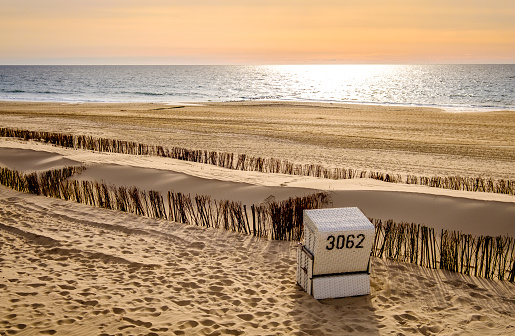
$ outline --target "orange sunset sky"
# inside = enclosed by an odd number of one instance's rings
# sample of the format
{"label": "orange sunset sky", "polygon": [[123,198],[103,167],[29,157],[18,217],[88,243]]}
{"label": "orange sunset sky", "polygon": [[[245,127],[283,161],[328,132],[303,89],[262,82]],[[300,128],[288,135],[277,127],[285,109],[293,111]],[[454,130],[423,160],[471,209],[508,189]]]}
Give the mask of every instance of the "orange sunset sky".
{"label": "orange sunset sky", "polygon": [[360,63],[515,63],[515,1],[511,0],[389,0],[210,0],[44,0],[0,0],[0,64],[305,64]]}

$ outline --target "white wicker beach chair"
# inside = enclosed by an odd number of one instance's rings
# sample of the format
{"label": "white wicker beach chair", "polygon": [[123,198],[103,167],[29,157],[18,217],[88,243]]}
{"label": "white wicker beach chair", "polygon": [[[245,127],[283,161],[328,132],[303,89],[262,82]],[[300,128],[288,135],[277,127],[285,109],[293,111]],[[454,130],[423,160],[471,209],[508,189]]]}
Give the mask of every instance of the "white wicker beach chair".
{"label": "white wicker beach chair", "polygon": [[358,208],[335,208],[329,209],[305,210],[304,215],[304,244],[299,244],[298,254],[297,281],[302,288],[317,299],[332,298],[370,294],[369,266],[370,260],[370,253],[374,239],[374,226]]}

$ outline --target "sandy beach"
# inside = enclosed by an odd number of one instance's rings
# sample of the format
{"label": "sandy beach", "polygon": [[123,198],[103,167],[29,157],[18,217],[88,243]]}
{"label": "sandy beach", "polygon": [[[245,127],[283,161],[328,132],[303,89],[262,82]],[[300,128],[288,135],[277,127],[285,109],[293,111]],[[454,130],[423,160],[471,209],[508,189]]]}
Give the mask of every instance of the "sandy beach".
{"label": "sandy beach", "polygon": [[[355,335],[421,334],[426,335],[509,335],[515,333],[515,284],[372,258],[370,296],[315,301],[296,284],[296,243],[265,240],[229,232],[158,220],[66,201],[21,193],[0,186],[0,272],[0,335],[26,335]],[[435,109],[304,103],[208,103],[200,105],[18,103],[0,102],[0,125],[4,127],[85,135],[171,146],[205,149],[287,159],[296,162],[377,170],[395,174],[446,175],[514,179],[515,153],[515,112],[451,113]],[[357,206],[369,217],[422,224],[438,229],[452,229],[476,235],[515,235],[515,199],[513,195],[451,190],[365,179],[335,180],[234,170],[165,158],[68,149],[38,142],[0,137],[0,166],[28,173],[81,164],[87,168],[74,178],[165,192],[170,190],[256,204],[270,197],[280,200],[324,190],[329,194],[332,207]]]}
{"label": "sandy beach", "polygon": [[514,111],[458,113],[452,113],[430,108],[390,106],[285,102],[248,102],[171,105],[159,104],[89,104],[0,102],[0,122],[3,127],[21,128],[25,125],[31,125],[30,129],[36,131],[58,132],[134,141],[141,143],[248,154],[260,157],[274,157],[302,163],[319,163],[323,165],[406,174],[476,176],[513,179],[513,167],[515,163],[515,151],[513,137],[515,126]]}

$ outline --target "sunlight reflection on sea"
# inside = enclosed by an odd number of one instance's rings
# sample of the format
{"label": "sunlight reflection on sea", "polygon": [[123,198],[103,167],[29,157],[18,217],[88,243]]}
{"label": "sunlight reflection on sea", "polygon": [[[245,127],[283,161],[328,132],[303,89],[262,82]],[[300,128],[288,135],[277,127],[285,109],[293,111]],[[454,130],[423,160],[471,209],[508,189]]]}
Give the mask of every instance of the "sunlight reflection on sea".
{"label": "sunlight reflection on sea", "polygon": [[515,65],[297,65],[235,66],[41,66],[0,66],[0,100],[82,102],[160,102],[165,103],[188,102],[258,100],[281,100],[356,103],[369,104],[431,106],[457,111],[464,110],[484,110],[515,109]]}

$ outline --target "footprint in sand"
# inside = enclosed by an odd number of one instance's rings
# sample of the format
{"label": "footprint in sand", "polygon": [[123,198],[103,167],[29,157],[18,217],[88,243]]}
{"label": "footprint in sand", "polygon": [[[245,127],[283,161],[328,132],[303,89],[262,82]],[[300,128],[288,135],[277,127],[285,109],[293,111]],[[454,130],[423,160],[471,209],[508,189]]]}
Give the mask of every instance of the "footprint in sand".
{"label": "footprint in sand", "polygon": [[58,319],[57,324],[60,325],[72,324],[76,322],[76,320],[72,318],[67,318],[69,319],[65,319],[59,320]]}
{"label": "footprint in sand", "polygon": [[186,321],[182,321],[178,323],[180,329],[189,329],[197,327],[199,324],[199,322],[192,320],[188,320]]}
{"label": "footprint in sand", "polygon": [[406,313],[399,315],[394,315],[394,317],[395,319],[395,316],[399,316],[400,318],[412,321],[418,321],[419,319],[414,315],[410,312],[406,312]]}
{"label": "footprint in sand", "polygon": [[16,327],[17,328],[20,330],[22,330],[26,328],[28,326],[25,324],[19,323],[21,324],[17,324]]}
{"label": "footprint in sand", "polygon": [[[182,307],[191,305],[191,300],[182,300],[178,301],[173,301],[175,304]],[[168,308],[169,307],[164,306],[165,307],[166,307],[167,310]],[[161,308],[162,310],[163,308],[163,307]]]}
{"label": "footprint in sand", "polygon": [[87,301],[79,300],[75,300],[79,303],[86,306],[96,306],[99,302],[96,300],[85,300]]}
{"label": "footprint in sand", "polygon": [[418,328],[419,332],[423,334],[424,335],[428,335],[441,333],[440,332],[444,329],[440,326],[423,326]]}
{"label": "footprint in sand", "polygon": [[125,312],[126,311],[122,308],[117,307],[113,307],[112,310],[114,314],[124,314]]}
{"label": "footprint in sand", "polygon": [[243,320],[248,322],[253,320],[254,318],[255,317],[251,314],[238,314],[237,317]]}
{"label": "footprint in sand", "polygon": [[38,292],[18,292],[14,293],[17,294],[17,295],[25,297],[26,296],[35,296],[39,294]]}
{"label": "footprint in sand", "polygon": [[146,322],[139,320],[132,319],[128,317],[123,317],[122,320],[123,320],[134,325],[138,326],[142,326],[148,328],[152,327],[152,323],[150,322]]}
{"label": "footprint in sand", "polygon": [[66,290],[74,290],[77,288],[74,286],[64,284],[62,285],[58,285],[61,289]]}
{"label": "footprint in sand", "polygon": [[105,315],[109,314],[111,312],[107,309],[103,309],[105,310],[97,310],[93,311],[93,314],[97,316],[100,315],[100,314]]}
{"label": "footprint in sand", "polygon": [[209,289],[214,292],[221,292],[223,291],[223,287],[222,286],[212,285],[208,287],[210,288]]}
{"label": "footprint in sand", "polygon": [[211,327],[216,325],[215,329],[218,329],[220,326],[217,325],[215,321],[209,319],[205,319],[201,321],[200,320],[200,324],[204,326]]}

